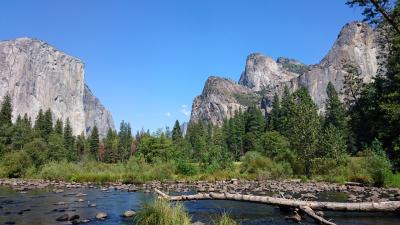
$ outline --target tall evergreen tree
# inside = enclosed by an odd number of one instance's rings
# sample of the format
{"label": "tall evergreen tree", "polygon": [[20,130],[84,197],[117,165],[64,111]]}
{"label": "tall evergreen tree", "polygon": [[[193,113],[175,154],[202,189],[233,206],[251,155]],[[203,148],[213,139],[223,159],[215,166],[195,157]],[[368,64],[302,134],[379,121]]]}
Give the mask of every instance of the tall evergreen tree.
{"label": "tall evergreen tree", "polygon": [[123,121],[122,121],[120,125],[120,130],[118,134],[119,138],[118,156],[119,160],[125,161],[129,159],[131,151],[132,144],[133,140],[131,128],[130,124]]}
{"label": "tall evergreen tree", "polygon": [[11,98],[8,94],[6,95],[5,95],[1,105],[0,112],[0,152],[5,152],[5,149],[11,144],[11,140],[12,116],[12,102]]}
{"label": "tall evergreen tree", "polygon": [[73,132],[72,127],[71,127],[69,118],[67,118],[65,123],[63,135],[64,141],[64,147],[67,152],[67,156],[69,161],[73,161],[77,160],[77,153],[75,150],[75,139],[73,135]]}
{"label": "tall evergreen tree", "polygon": [[81,134],[76,137],[75,146],[75,148],[79,157],[81,157],[85,154],[87,154],[86,149],[87,149],[87,145],[84,133],[82,132]]}
{"label": "tall evergreen tree", "polygon": [[0,126],[3,126],[8,127],[12,125],[12,101],[11,97],[7,94],[6,94],[3,99],[0,110]]}
{"label": "tall evergreen tree", "polygon": [[104,162],[111,163],[116,163],[118,160],[118,152],[119,140],[118,136],[115,131],[114,131],[110,128],[107,133],[107,135],[104,141],[105,147],[105,149]]}
{"label": "tall evergreen tree", "polygon": [[321,125],[320,124],[320,118],[317,111],[317,107],[311,98],[309,94],[307,89],[303,88],[296,91],[293,95],[294,107],[291,107],[290,117],[288,119],[288,125],[287,137],[290,141],[293,149],[297,151],[297,155],[304,166],[304,172],[307,176],[311,176],[311,166],[314,159],[317,155],[319,137]]}
{"label": "tall evergreen tree", "polygon": [[281,113],[281,109],[279,97],[275,92],[274,98],[273,96],[272,107],[271,111],[269,114],[267,120],[267,129],[270,130],[279,130],[280,121]]}
{"label": "tall evergreen tree", "polygon": [[62,120],[58,119],[57,118],[54,128],[54,132],[58,134],[63,135],[63,124]]}
{"label": "tall evergreen tree", "polygon": [[94,126],[92,132],[90,136],[89,143],[89,147],[91,155],[95,156],[97,159],[97,157],[99,150],[100,143],[99,136],[99,132],[97,126]]}
{"label": "tall evergreen tree", "polygon": [[172,141],[175,143],[179,142],[182,138],[183,137],[182,134],[181,128],[180,124],[178,120],[176,120],[176,121],[173,128],[172,133]]}

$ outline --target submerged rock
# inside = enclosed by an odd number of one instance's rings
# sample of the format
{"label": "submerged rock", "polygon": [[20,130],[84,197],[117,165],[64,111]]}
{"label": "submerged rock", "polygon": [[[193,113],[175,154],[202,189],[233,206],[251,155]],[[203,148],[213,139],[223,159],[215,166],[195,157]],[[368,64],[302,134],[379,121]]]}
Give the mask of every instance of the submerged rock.
{"label": "submerged rock", "polygon": [[105,220],[108,216],[108,214],[104,212],[99,212],[98,214],[97,212],[96,219],[101,220]]}
{"label": "submerged rock", "polygon": [[68,221],[69,219],[69,215],[67,214],[63,214],[63,215],[58,217],[56,220],[56,221],[61,222]]}
{"label": "submerged rock", "polygon": [[129,211],[125,211],[123,214],[123,217],[127,218],[134,217],[137,213],[135,211],[127,210]]}

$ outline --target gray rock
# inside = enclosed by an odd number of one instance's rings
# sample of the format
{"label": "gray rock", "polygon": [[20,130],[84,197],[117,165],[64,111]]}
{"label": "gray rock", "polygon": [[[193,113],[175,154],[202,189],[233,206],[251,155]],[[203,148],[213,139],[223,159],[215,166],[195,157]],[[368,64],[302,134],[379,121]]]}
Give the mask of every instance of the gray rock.
{"label": "gray rock", "polygon": [[[307,88],[311,96],[316,103],[321,113],[323,113],[326,97],[326,88],[328,83],[332,82],[339,94],[343,88],[343,81],[346,74],[345,64],[350,64],[357,67],[364,82],[367,83],[371,82],[376,75],[378,67],[377,57],[379,52],[376,42],[376,33],[367,23],[352,22],[344,26],[330,51],[327,54],[317,65],[305,65],[296,60],[284,58],[280,58],[275,62],[272,58],[256,53],[248,56],[245,69],[241,76],[238,84],[228,79],[211,76],[207,81],[201,95],[195,98],[192,107],[191,122],[197,122],[201,121],[210,122],[215,125],[221,126],[224,119],[232,117],[237,110],[245,110],[250,104],[257,104],[265,113],[270,110],[272,99],[275,93],[281,94],[286,85],[292,92],[302,87]],[[345,98],[341,94],[340,98]]]}
{"label": "gray rock", "polygon": [[111,115],[92,94],[84,82],[84,63],[80,60],[64,53],[58,50],[46,43],[39,40],[28,38],[20,38],[13,40],[0,42],[0,100],[8,93],[11,97],[13,101],[13,121],[17,116],[26,114],[34,120],[40,109],[46,110],[50,108],[53,113],[54,119],[59,118],[64,121],[69,117],[74,135],[90,132],[94,124],[98,126],[101,135],[105,137],[105,132],[109,127],[114,128],[113,121]]}
{"label": "gray rock", "polygon": [[134,217],[137,213],[135,211],[127,210],[129,211],[125,211],[123,214],[123,217],[127,218]]}
{"label": "gray rock", "polygon": [[63,215],[58,217],[56,220],[56,221],[61,222],[70,220],[69,219],[69,215],[67,214],[63,214]]}
{"label": "gray rock", "polygon": [[108,216],[108,214],[104,212],[100,212],[96,214],[96,219],[101,220],[105,220]]}

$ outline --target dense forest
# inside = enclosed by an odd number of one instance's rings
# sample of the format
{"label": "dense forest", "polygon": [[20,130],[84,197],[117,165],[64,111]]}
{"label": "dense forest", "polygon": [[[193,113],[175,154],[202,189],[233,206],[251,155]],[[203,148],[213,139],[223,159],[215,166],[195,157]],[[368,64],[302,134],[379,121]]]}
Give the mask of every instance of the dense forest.
{"label": "dense forest", "polygon": [[[326,88],[327,98],[324,112],[318,112],[317,107],[306,89],[300,89],[291,93],[287,87],[281,96],[275,95],[270,112],[264,113],[256,106],[252,106],[243,111],[238,111],[234,117],[226,120],[222,127],[215,127],[208,123],[190,123],[185,135],[178,120],[172,130],[165,128],[151,134],[143,131],[133,135],[129,123],[122,122],[118,132],[110,129],[106,137],[101,140],[96,126],[86,138],[84,134],[74,136],[68,119],[64,122],[59,119],[55,120],[50,109],[40,112],[34,120],[26,116],[19,116],[12,123],[12,100],[8,95],[1,101],[0,118],[0,177],[34,177],[56,179],[83,180],[91,180],[90,175],[81,175],[85,172],[97,173],[108,170],[108,177],[103,179],[93,178],[94,181],[122,180],[137,181],[156,179],[204,178],[211,174],[213,178],[242,177],[248,179],[257,179],[294,177],[320,179],[339,182],[354,181],[376,186],[391,185],[400,185],[400,176],[396,174],[400,169],[400,33],[399,29],[400,7],[398,1],[390,9],[388,0],[383,2],[381,8],[373,4],[357,0],[347,2],[350,6],[362,6],[367,21],[375,25],[381,35],[382,47],[387,53],[381,59],[381,67],[374,81],[365,85],[358,76],[359,72],[356,65],[347,64],[344,69],[348,72],[342,90],[336,90],[330,82]],[[139,179],[140,173],[147,174],[144,178]],[[390,10],[390,16],[384,13]]]}

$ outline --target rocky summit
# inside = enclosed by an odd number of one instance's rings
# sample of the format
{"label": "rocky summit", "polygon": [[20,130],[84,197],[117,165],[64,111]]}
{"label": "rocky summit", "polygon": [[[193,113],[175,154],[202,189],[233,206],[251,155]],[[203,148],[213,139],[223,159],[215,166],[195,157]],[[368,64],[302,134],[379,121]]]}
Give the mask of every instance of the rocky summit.
{"label": "rocky summit", "polygon": [[99,101],[85,84],[84,77],[84,63],[80,60],[62,52],[42,41],[30,38],[18,38],[18,39],[0,42],[0,98],[2,99],[7,93],[11,96],[13,103],[13,119],[15,120],[18,115],[24,115],[25,113],[34,120],[40,109],[46,110],[50,108],[55,118],[60,118],[65,121],[68,117],[75,135],[83,133],[89,133],[95,125],[99,128],[100,135],[104,136],[109,128],[114,129],[114,122],[111,114]]}
{"label": "rocky summit", "polygon": [[343,84],[344,78],[347,73],[345,67],[349,64],[357,68],[360,76],[366,83],[371,82],[378,69],[378,45],[376,39],[376,31],[371,28],[368,24],[359,22],[352,22],[344,26],[341,31],[331,49],[323,59],[317,65],[306,65],[297,60],[281,57],[275,61],[271,57],[265,56],[259,53],[250,54],[247,58],[244,72],[241,75],[239,83],[223,78],[213,76],[208,79],[203,90],[202,94],[195,98],[192,107],[191,122],[196,122],[203,121],[210,122],[215,125],[222,125],[224,119],[230,118],[234,115],[236,110],[244,110],[250,105],[255,104],[265,111],[269,110],[271,106],[273,96],[275,93],[280,94],[286,85],[290,91],[294,91],[301,87],[307,88],[311,96],[322,112],[324,109],[325,101],[327,97],[326,92],[327,83],[332,82],[339,94],[343,88]]}

